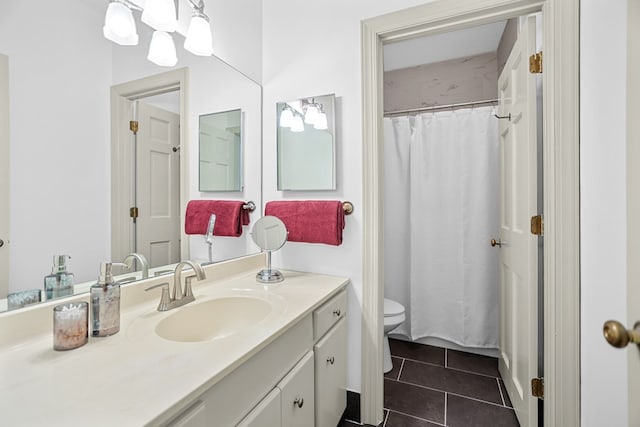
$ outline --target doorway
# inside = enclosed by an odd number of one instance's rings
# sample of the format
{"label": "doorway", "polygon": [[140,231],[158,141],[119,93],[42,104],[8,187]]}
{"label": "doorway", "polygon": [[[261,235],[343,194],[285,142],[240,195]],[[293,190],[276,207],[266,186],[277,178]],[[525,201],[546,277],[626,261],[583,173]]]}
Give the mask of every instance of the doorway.
{"label": "doorway", "polygon": [[[539,377],[537,332],[543,330],[537,313],[538,299],[537,262],[538,238],[521,225],[542,211],[542,187],[535,177],[541,166],[541,143],[537,127],[537,103],[541,103],[542,74],[528,73],[526,57],[542,50],[542,40],[535,37],[538,28],[542,29],[542,16],[538,14],[430,36],[413,38],[384,46],[384,254],[384,297],[403,304],[406,320],[392,333],[394,337],[414,344],[393,342],[392,351],[407,345],[417,352],[445,353],[445,357],[435,358],[436,366],[397,359],[411,368],[399,370],[397,381],[385,378],[385,407],[395,419],[406,409],[419,418],[423,404],[408,407],[398,393],[412,394],[414,384],[433,388],[433,404],[445,402],[444,411],[430,411],[428,421],[458,426],[473,421],[480,425],[516,425],[514,408],[522,426],[537,426],[538,400],[528,394],[529,379]],[[484,365],[488,370],[477,370],[476,363]]]}
{"label": "doorway", "polygon": [[186,80],[186,69],[180,69],[112,87],[112,241],[111,254],[114,261],[123,260],[130,252],[142,253],[149,263],[149,267],[167,265],[188,257],[188,245],[181,226],[188,197],[188,178],[187,167],[189,146],[185,130]]}
{"label": "doorway", "polygon": [[[383,258],[382,237],[381,179],[383,166],[381,117],[382,113],[382,45],[386,42],[407,38],[421,34],[435,34],[541,11],[547,20],[544,30],[546,64],[544,109],[544,174],[545,238],[545,333],[544,337],[545,395],[544,421],[546,425],[579,425],[579,366],[574,362],[579,359],[578,331],[579,325],[578,238],[579,234],[578,207],[577,59],[577,2],[550,0],[543,2],[526,1],[512,2],[488,1],[479,7],[473,2],[460,0],[453,2],[439,1],[364,21],[362,27],[363,69],[364,212],[363,231],[363,282],[369,284],[363,291],[363,322],[362,419],[364,423],[377,424],[382,420],[382,301],[384,272],[380,262]],[[559,335],[563,341],[562,347],[555,345]],[[563,38],[554,38],[554,34],[563,34]]]}

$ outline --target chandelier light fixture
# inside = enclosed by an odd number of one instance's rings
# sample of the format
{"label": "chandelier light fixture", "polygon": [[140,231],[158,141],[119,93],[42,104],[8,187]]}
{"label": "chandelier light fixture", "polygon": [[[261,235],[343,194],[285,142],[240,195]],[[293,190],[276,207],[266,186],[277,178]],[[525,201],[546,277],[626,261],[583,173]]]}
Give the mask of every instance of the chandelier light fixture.
{"label": "chandelier light fixture", "polygon": [[[146,0],[144,8],[138,6],[130,0],[111,0],[107,9],[103,31],[105,38],[120,45],[129,46],[138,44],[139,39],[132,10],[141,11],[141,21],[154,29],[147,57],[150,61],[160,66],[173,67],[177,62],[176,50],[172,34],[177,29],[177,0]],[[209,18],[204,12],[204,0],[187,0],[194,10],[184,44],[185,49],[195,55],[202,56],[211,56],[213,52],[212,35]]]}

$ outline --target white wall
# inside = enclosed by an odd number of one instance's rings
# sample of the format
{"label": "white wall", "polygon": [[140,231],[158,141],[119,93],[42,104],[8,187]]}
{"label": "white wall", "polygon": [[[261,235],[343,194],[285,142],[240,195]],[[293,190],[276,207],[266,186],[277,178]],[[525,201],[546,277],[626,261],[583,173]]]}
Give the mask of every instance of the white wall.
{"label": "white wall", "polygon": [[[188,67],[189,72],[187,116],[185,124],[189,130],[189,199],[224,199],[254,201],[257,206],[261,206],[261,158],[260,154],[261,110],[260,86],[215,57],[201,57],[190,54],[182,48],[183,38],[179,35],[174,36],[178,57],[178,62],[175,68]],[[244,116],[244,129],[243,146],[244,190],[239,192],[199,193],[198,188],[198,124],[200,115],[223,111],[227,111],[233,109],[242,109]],[[113,83],[117,84],[166,71],[171,68],[157,66],[146,59],[151,30],[139,27],[140,42],[138,46],[132,47],[113,46]],[[258,251],[248,234],[251,224],[239,238],[218,236],[214,238],[213,255],[215,260],[227,259]],[[190,236],[190,259],[208,260],[207,246],[201,236]],[[259,209],[250,215],[252,223],[260,216]]]}
{"label": "white wall", "polygon": [[43,288],[43,277],[51,272],[53,254],[68,254],[73,256],[68,265],[77,278],[88,280],[97,278],[99,260],[108,260],[110,219],[109,202],[109,87],[111,79],[111,45],[102,35],[103,15],[85,2],[62,0],[60,1],[0,2],[0,52],[9,55],[10,73],[10,177],[11,255],[10,278],[11,290]]}
{"label": "white wall", "polygon": [[[354,213],[347,217],[343,245],[338,247],[288,242],[274,257],[274,266],[340,275],[351,278],[352,283],[348,288],[348,389],[360,391],[361,300],[363,287],[362,276],[362,157],[360,20],[424,3],[424,0],[406,0],[390,2],[383,0],[367,0],[308,2],[302,8],[296,0],[283,0],[278,2],[265,2],[263,13],[263,89],[264,93],[263,174],[264,200],[293,199],[336,199],[353,201],[355,208]],[[281,193],[277,191],[276,148],[276,102],[328,93],[336,93],[337,149],[337,191]]]}
{"label": "white wall", "polygon": [[626,1],[582,0],[581,5],[580,123],[581,213],[581,360],[582,426],[627,426],[627,357],[635,349],[617,350],[607,344],[602,335],[602,324],[609,319],[617,319],[624,322],[626,318],[626,174],[625,162],[626,128],[625,113],[626,91]]}

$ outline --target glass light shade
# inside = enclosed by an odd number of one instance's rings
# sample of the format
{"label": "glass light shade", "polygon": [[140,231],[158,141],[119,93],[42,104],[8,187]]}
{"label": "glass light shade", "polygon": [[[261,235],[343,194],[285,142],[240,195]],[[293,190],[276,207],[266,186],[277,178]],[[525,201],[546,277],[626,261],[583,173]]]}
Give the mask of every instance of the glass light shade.
{"label": "glass light shade", "polygon": [[301,116],[297,115],[296,115],[293,120],[291,127],[291,131],[294,132],[301,132],[305,129],[303,121]]}
{"label": "glass light shade", "polygon": [[320,112],[317,117],[315,124],[314,123],[314,128],[320,130],[324,130],[328,129],[328,124],[326,115],[324,112]]}
{"label": "glass light shade", "polygon": [[103,29],[104,37],[120,45],[138,45],[138,36],[134,19],[131,10],[125,5],[119,2],[114,1],[109,4],[105,17],[105,23]]}
{"label": "glass light shade", "polygon": [[281,113],[279,125],[282,127],[288,128],[292,126],[294,119],[293,113],[292,112],[289,108],[285,108]]}
{"label": "glass light shade", "polygon": [[315,104],[309,104],[306,110],[304,122],[309,124],[314,125],[318,119],[319,113],[318,109]]}
{"label": "glass light shade", "polygon": [[176,49],[171,35],[162,31],[154,31],[150,45],[147,59],[160,66],[174,66],[177,62]]}
{"label": "glass light shade", "polygon": [[174,32],[176,28],[177,22],[176,8],[174,0],[146,0],[143,12],[141,18],[142,21],[156,30],[168,32]]}
{"label": "glass light shade", "polygon": [[210,56],[213,54],[212,39],[212,34],[210,25],[207,19],[202,15],[198,14],[194,14],[191,19],[184,44],[184,48],[195,55],[204,56]]}

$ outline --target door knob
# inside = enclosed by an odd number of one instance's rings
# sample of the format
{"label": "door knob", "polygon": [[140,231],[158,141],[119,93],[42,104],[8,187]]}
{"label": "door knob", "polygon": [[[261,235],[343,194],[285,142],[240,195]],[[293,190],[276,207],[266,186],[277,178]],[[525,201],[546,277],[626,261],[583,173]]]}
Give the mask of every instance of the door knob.
{"label": "door knob", "polygon": [[3,247],[4,246],[4,242],[1,238],[0,240],[0,247]]}
{"label": "door knob", "polygon": [[633,330],[626,329],[622,323],[612,320],[610,320],[604,323],[603,332],[604,336],[608,343],[613,346],[619,348],[624,348],[630,343],[640,344],[640,322],[636,322]]}
{"label": "door knob", "polygon": [[491,239],[490,243],[492,247],[499,246],[497,247],[501,247],[503,243],[502,242],[500,239]]}

